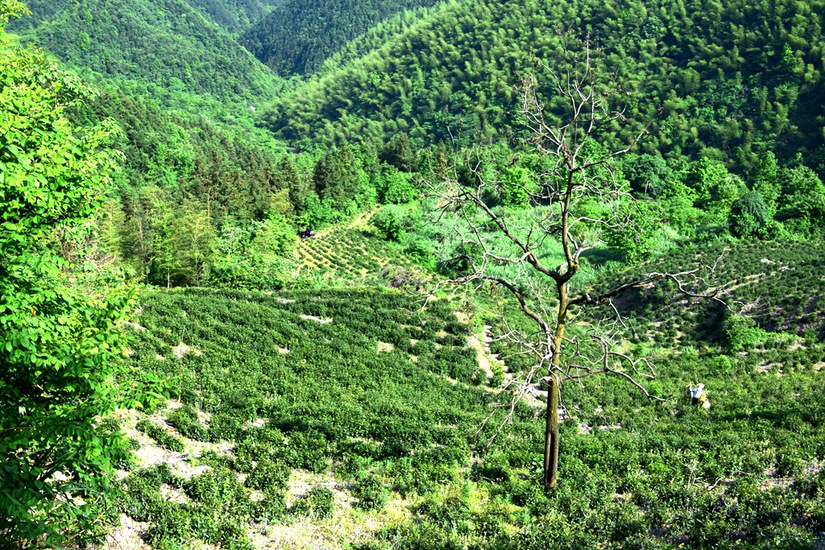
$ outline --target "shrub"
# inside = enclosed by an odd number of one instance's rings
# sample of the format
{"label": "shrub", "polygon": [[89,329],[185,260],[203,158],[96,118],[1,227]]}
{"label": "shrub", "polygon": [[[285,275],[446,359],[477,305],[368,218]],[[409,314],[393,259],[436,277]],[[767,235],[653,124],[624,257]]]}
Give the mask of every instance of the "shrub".
{"label": "shrub", "polygon": [[189,404],[174,410],[167,416],[167,422],[178,430],[184,436],[199,441],[209,441],[209,431],[201,424],[196,411]]}
{"label": "shrub", "polygon": [[245,480],[245,485],[253,489],[274,491],[275,490],[282,490],[286,488],[290,473],[289,469],[278,463],[266,461],[263,461],[258,463]]}
{"label": "shrub", "polygon": [[288,445],[279,454],[287,464],[295,468],[302,468],[317,473],[325,471],[328,466],[327,457],[329,453],[329,445],[326,436],[320,432],[312,430],[307,432],[290,432]]}
{"label": "shrub", "polygon": [[137,423],[136,428],[155,440],[162,448],[176,452],[183,452],[185,448],[181,440],[169,433],[161,427],[147,419],[145,419]]}
{"label": "shrub", "polygon": [[401,208],[394,206],[388,206],[373,216],[371,223],[387,241],[403,242],[406,237],[404,214]]}
{"label": "shrub", "polygon": [[243,430],[243,423],[236,417],[232,415],[224,413],[218,413],[212,416],[209,425],[209,429],[208,440],[212,441],[229,440],[235,440]]}
{"label": "shrub", "polygon": [[753,319],[733,314],[726,317],[722,324],[722,344],[727,352],[732,353],[752,348],[758,343],[765,341],[767,337],[767,333],[756,325]]}
{"label": "shrub", "polygon": [[493,363],[491,366],[492,372],[492,376],[489,380],[489,386],[493,388],[501,387],[505,379],[505,372],[503,366],[499,363]]}
{"label": "shrub", "polygon": [[484,480],[493,483],[503,482],[509,479],[509,474],[510,466],[505,455],[501,454],[493,454],[488,456],[481,462],[475,464],[472,469],[471,474],[471,478],[477,481]]}
{"label": "shrub", "polygon": [[334,506],[334,496],[331,490],[325,487],[313,487],[309,493],[295,502],[290,511],[297,516],[308,516],[315,519],[326,519],[332,517]]}
{"label": "shrub", "polygon": [[367,474],[355,483],[353,494],[359,499],[355,506],[365,510],[379,510],[384,507],[389,497],[389,493],[379,478],[372,474]]}

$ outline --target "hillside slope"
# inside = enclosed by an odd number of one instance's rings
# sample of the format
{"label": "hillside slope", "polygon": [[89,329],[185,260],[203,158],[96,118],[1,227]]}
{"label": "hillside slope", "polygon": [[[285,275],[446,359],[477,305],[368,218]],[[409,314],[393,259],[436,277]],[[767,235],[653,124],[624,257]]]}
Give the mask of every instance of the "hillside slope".
{"label": "hillside slope", "polygon": [[[327,548],[345,548],[356,539],[361,548],[463,548],[493,549],[614,547],[721,547],[762,548],[775,542],[811,549],[825,526],[825,432],[821,366],[788,349],[727,355],[685,346],[683,353],[662,349],[654,358],[659,376],[645,384],[665,402],[650,401],[620,377],[595,377],[562,386],[565,406],[559,488],[548,496],[539,487],[542,422],[535,422],[533,406],[517,406],[515,422],[490,441],[501,415],[479,428],[499,397],[508,395],[486,385],[475,350],[466,346],[470,328],[455,317],[446,301],[435,301],[424,311],[413,295],[354,290],[266,293],[193,290],[144,294],[128,361],[138,395],[145,400],[162,391],[170,398],[160,412],[136,413],[125,424],[143,431],[119,510],[144,526],[144,538],[156,549],[199,541],[225,548],[278,546],[300,538],[302,548],[321,542]],[[709,411],[691,405],[683,390],[696,381],[704,383],[713,405]]]}
{"label": "hillside slope", "polygon": [[589,32],[605,49],[605,74],[614,74],[621,89],[630,93],[629,118],[657,122],[658,130],[643,145],[650,152],[706,155],[749,168],[762,150],[775,148],[778,155],[811,154],[822,146],[825,114],[821,100],[824,64],[820,18],[825,6],[821,0],[805,3],[784,0],[754,4],[738,0],[724,5],[708,0],[664,0],[626,5],[597,1],[544,3],[537,0],[471,2],[462,0],[432,7],[427,17],[402,25],[398,17],[358,40],[351,47],[366,54],[336,68],[336,57],[329,63],[331,69],[277,100],[267,118],[271,131],[293,141],[306,138],[326,143],[370,138],[381,141],[401,131],[423,144],[457,137],[467,143],[509,127],[506,112],[514,107],[514,73],[532,68],[531,50],[541,59],[556,59],[561,44],[557,29],[571,28],[578,38]]}
{"label": "hillside slope", "polygon": [[287,0],[241,36],[241,43],[262,62],[283,76],[301,75],[319,70],[325,60],[332,56],[347,42],[396,13],[415,8],[434,5],[437,0],[316,0],[309,2],[302,0]]}
{"label": "hillside slope", "polygon": [[182,108],[198,114],[226,110],[241,112],[273,96],[276,88],[276,78],[236,42],[230,34],[209,20],[183,0],[91,0],[80,3],[67,0],[34,0],[30,3],[33,15],[23,18],[10,27],[24,39],[35,41],[73,69],[107,87],[117,87],[133,97],[150,97],[167,107]]}
{"label": "hillside slope", "polygon": [[[710,288],[719,288],[715,295],[721,302],[710,300],[697,302],[677,292],[674,285],[645,288],[625,295],[614,305],[632,320],[625,333],[626,338],[645,341],[649,339],[660,345],[677,347],[703,341],[707,345],[727,345],[731,327],[729,319],[734,313],[748,320],[740,328],[758,327],[746,337],[753,340],[750,345],[766,346],[770,349],[781,346],[783,341],[803,336],[809,343],[825,341],[825,276],[822,254],[825,243],[816,240],[808,242],[757,241],[753,242],[719,243],[709,246],[694,246],[672,251],[665,257],[609,275],[608,286],[617,278],[633,280],[646,273],[661,272],[679,273],[703,264],[709,267],[703,274],[703,279],[692,291],[701,293]],[[816,362],[820,360],[818,353],[808,358]]]}

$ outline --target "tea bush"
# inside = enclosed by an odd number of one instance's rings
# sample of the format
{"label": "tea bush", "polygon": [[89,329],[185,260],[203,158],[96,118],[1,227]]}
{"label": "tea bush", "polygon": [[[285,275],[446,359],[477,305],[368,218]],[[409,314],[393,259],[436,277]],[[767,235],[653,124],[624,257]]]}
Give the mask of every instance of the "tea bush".
{"label": "tea bush", "polygon": [[384,507],[388,499],[389,493],[381,480],[373,475],[367,474],[357,481],[353,493],[358,499],[357,507],[367,510],[379,510]]}
{"label": "tea bush", "polygon": [[[198,459],[213,470],[187,482],[162,469],[133,472],[127,479],[123,511],[157,527],[155,540],[181,545],[184,535],[227,548],[220,535],[252,521],[278,522],[303,514],[317,521],[334,508],[334,499],[319,485],[286,508],[285,488],[294,467],[325,472],[350,484],[347,490],[369,514],[397,495],[411,500],[410,519],[384,529],[360,547],[437,548],[613,547],[618,548],[729,547],[757,548],[787,544],[810,548],[825,524],[825,479],[819,466],[825,455],[825,398],[817,365],[825,353],[820,341],[774,332],[742,353],[720,354],[723,315],[712,307],[684,304],[667,289],[657,296],[645,292],[616,306],[628,313],[628,352],[650,355],[659,376],[648,385],[664,402],[650,402],[627,382],[615,377],[592,378],[562,385],[562,402],[566,405],[558,491],[548,495],[540,489],[542,422],[534,422],[536,409],[524,403],[516,407],[514,419],[488,444],[503,419],[501,410],[490,407],[501,395],[472,383],[476,354],[460,340],[470,330],[456,319],[447,300],[437,300],[421,311],[421,304],[403,293],[357,290],[296,291],[272,294],[191,289],[145,295],[140,323],[148,328],[135,341],[132,366],[159,376],[179,376],[182,406],[168,416],[178,429],[197,428],[198,409],[209,415],[208,438],[234,440],[234,457],[211,451]],[[490,347],[499,351],[509,373],[530,364],[529,359],[495,338]],[[709,411],[691,405],[685,388],[702,381],[713,405]],[[161,498],[161,484],[181,487],[191,501],[181,505]],[[157,359],[181,341],[197,352],[174,361]],[[671,350],[658,343],[662,332],[675,329],[681,346]],[[508,312],[508,324],[491,322],[493,337],[519,323],[518,312]],[[758,269],[774,244],[750,252]],[[499,415],[479,429],[490,410]],[[394,344],[394,350],[380,351],[379,343]],[[237,473],[248,474],[243,485],[237,482]],[[641,338],[631,342],[634,328]]]}
{"label": "tea bush", "polygon": [[150,420],[144,419],[137,423],[136,428],[155,440],[161,447],[176,452],[184,452],[184,446],[181,440],[169,433],[160,426]]}
{"label": "tea bush", "polygon": [[325,487],[315,487],[310,490],[308,494],[298,499],[289,510],[296,516],[307,516],[316,519],[328,519],[332,516],[334,505],[334,496],[331,490]]}
{"label": "tea bush", "polygon": [[210,430],[207,430],[201,423],[195,410],[189,404],[182,407],[174,410],[168,415],[166,419],[169,424],[176,428],[181,435],[199,441],[210,441]]}

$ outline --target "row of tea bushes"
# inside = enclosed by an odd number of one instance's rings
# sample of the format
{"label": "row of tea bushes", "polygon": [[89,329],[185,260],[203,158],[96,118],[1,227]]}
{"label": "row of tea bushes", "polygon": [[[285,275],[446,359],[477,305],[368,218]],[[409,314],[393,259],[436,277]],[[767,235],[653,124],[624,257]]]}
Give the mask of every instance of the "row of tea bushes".
{"label": "row of tea bushes", "polygon": [[[148,330],[136,333],[130,361],[137,371],[174,379],[172,396],[184,403],[167,413],[165,421],[184,437],[200,441],[233,441],[233,457],[210,455],[200,460],[214,467],[211,479],[224,489],[226,515],[217,514],[211,525],[200,529],[199,505],[167,502],[155,494],[160,484],[183,483],[167,479],[147,486],[143,478],[155,474],[138,472],[126,485],[135,502],[126,511],[157,522],[152,540],[186,540],[184,534],[227,547],[220,533],[231,516],[236,525],[299,514],[321,519],[329,516],[329,496],[319,488],[288,509],[283,504],[283,490],[290,471],[297,469],[319,473],[332,469],[335,475],[352,480],[352,493],[359,508],[380,509],[391,494],[425,494],[457,479],[478,441],[472,430],[482,422],[495,395],[470,385],[476,370],[475,351],[466,347],[469,328],[457,320],[448,302],[437,300],[422,308],[422,302],[398,291],[298,291],[276,294],[190,289],[145,295],[138,322]],[[146,420],[140,426],[160,442],[174,437]],[[213,476],[246,474],[243,491]],[[249,491],[263,491],[264,498],[249,505]],[[181,530],[160,526],[174,519]],[[193,503],[198,500],[184,485],[184,491]]]}
{"label": "row of tea bushes", "polygon": [[[825,262],[822,258],[825,251],[821,242],[744,242],[729,246],[722,244],[687,248],[672,252],[665,257],[628,269],[607,274],[589,290],[595,293],[619,281],[630,281],[654,272],[678,273],[704,265],[710,268],[702,272],[701,280],[693,281],[686,277],[687,289],[695,293],[702,293],[714,288],[722,287],[718,295],[734,313],[741,313],[754,320],[757,326],[769,332],[789,332],[819,340],[825,339],[825,301],[820,299],[825,292]],[[692,299],[678,293],[675,283],[667,281],[660,284],[629,292],[614,301],[619,310],[630,320],[622,336],[629,340],[637,339],[654,341],[662,345],[689,345],[693,340],[713,344],[724,339],[724,319],[729,315],[724,305],[713,301]]]}
{"label": "row of tea bushes", "polygon": [[303,274],[318,272],[323,276],[328,275],[335,279],[342,279],[360,281],[377,274],[383,269],[391,265],[409,268],[415,266],[415,261],[405,256],[397,246],[377,237],[370,232],[356,228],[346,228],[328,232],[321,236],[303,240],[298,248],[299,260]]}
{"label": "row of tea bushes", "polygon": [[[683,334],[689,345],[674,349],[629,343],[631,352],[648,352],[659,375],[647,387],[665,402],[652,402],[619,377],[596,377],[562,385],[564,409],[559,490],[548,496],[540,489],[543,422],[531,423],[537,411],[522,402],[512,425],[506,424],[490,446],[490,438],[503,421],[503,410],[490,407],[503,395],[461,380],[476,351],[462,347],[470,329],[456,319],[447,300],[432,301],[427,307],[404,293],[360,290],[299,291],[276,295],[191,289],[145,295],[140,323],[148,330],[136,333],[131,360],[139,370],[174,379],[172,397],[180,396],[184,406],[167,414],[167,422],[190,439],[233,442],[232,456],[209,453],[199,459],[213,468],[202,489],[181,480],[142,482],[152,471],[133,473],[126,482],[131,497],[124,511],[153,525],[154,539],[172,548],[189,536],[230,548],[228,533],[260,521],[285,521],[302,514],[325,523],[331,499],[318,486],[287,507],[283,488],[295,470],[334,475],[363,513],[372,513],[394,498],[410,499],[409,516],[385,527],[364,548],[430,548],[617,547],[627,548],[811,546],[825,526],[825,394],[816,361],[825,351],[816,340],[793,351],[779,334],[774,346],[759,346],[744,354],[721,355],[713,345]],[[691,406],[685,387],[704,382],[713,406],[709,411]],[[161,485],[180,486],[188,501],[171,503],[160,495]],[[504,356],[509,372],[520,367],[515,355]],[[183,341],[189,349],[178,360],[172,352]],[[664,317],[663,323],[683,324],[685,319]],[[491,410],[498,414],[479,429]],[[494,337],[505,327],[493,324]]]}

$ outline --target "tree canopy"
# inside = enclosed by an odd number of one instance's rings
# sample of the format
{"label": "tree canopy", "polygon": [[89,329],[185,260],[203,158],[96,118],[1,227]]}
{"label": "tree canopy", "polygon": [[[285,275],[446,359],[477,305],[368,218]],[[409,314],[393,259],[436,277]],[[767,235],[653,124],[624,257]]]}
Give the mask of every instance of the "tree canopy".
{"label": "tree canopy", "polygon": [[100,271],[84,266],[91,254],[83,242],[90,219],[107,190],[119,156],[109,145],[117,129],[111,122],[88,128],[74,125],[66,118],[65,109],[91,92],[75,76],[60,69],[53,60],[37,49],[15,47],[13,37],[1,31],[7,19],[24,11],[21,3],[4,0],[0,7],[0,160],[0,365],[0,528],[0,539],[20,548],[39,542],[58,546],[67,540],[88,541],[100,536],[106,523],[107,476],[122,449],[116,432],[99,428],[101,417],[116,405],[114,378],[121,342],[117,327],[129,297],[118,285],[98,286]]}

